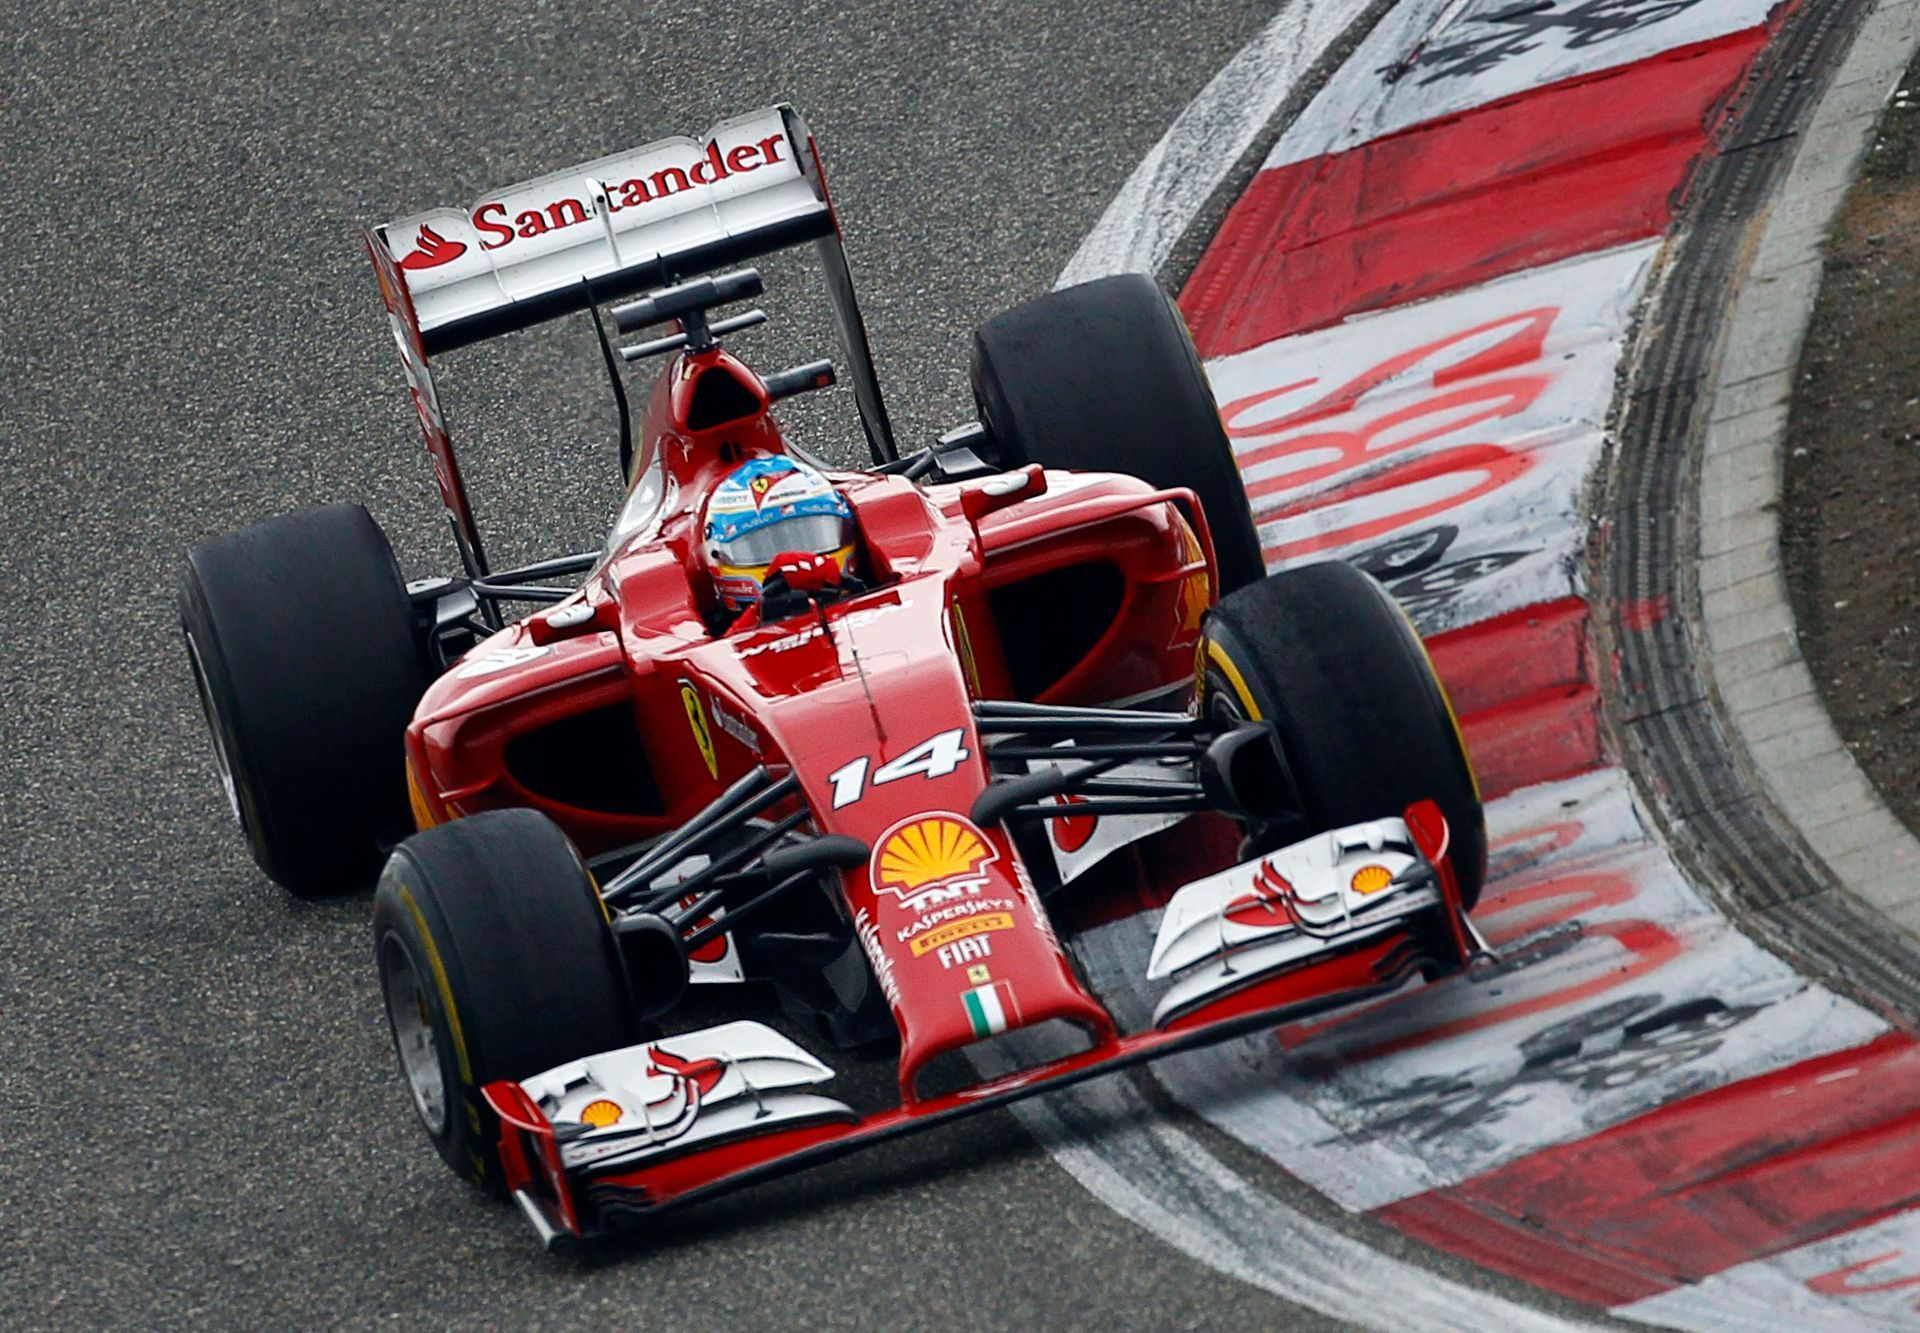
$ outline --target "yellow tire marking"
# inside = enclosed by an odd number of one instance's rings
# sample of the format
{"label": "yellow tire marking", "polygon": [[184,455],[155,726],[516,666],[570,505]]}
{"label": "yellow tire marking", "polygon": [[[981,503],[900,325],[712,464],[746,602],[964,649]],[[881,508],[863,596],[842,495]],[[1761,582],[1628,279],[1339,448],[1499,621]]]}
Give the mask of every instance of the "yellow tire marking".
{"label": "yellow tire marking", "polygon": [[1245,709],[1249,720],[1254,721],[1265,720],[1253,698],[1242,674],[1217,641],[1210,638],[1206,644],[1207,658],[1222,671]]}
{"label": "yellow tire marking", "polygon": [[1456,740],[1456,746],[1468,771],[1470,783],[1476,803],[1482,802],[1480,784],[1464,739],[1464,735],[1449,694],[1433,663],[1425,642],[1404,609],[1391,594],[1382,589],[1382,593],[1420,649],[1430,677],[1441,696]]}
{"label": "yellow tire marking", "polygon": [[396,879],[399,898],[414,920],[441,998],[455,1046],[461,1076],[468,1086],[473,1086],[472,1070],[461,1023],[441,957],[422,913],[405,883]]}
{"label": "yellow tire marking", "polygon": [[1441,695],[1456,739],[1457,748],[1468,771],[1470,783],[1476,803],[1483,801],[1476,771],[1464,739],[1464,735],[1447,690],[1439,678],[1423,642],[1422,651]]}

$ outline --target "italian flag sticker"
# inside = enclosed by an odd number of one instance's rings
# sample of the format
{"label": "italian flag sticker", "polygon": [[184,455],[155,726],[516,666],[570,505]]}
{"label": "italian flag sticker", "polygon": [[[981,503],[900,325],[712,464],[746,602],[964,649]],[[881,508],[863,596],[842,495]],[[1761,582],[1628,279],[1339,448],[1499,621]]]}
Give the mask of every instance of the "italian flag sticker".
{"label": "italian flag sticker", "polygon": [[986,1037],[1004,1032],[1012,1021],[1017,1021],[1017,1011],[1010,982],[999,982],[969,989],[961,996],[975,1037]]}

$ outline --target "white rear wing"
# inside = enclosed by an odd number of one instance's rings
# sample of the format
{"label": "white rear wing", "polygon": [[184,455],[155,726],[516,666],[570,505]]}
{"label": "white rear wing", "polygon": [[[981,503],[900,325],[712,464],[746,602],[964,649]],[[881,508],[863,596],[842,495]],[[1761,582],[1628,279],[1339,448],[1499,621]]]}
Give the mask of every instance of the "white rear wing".
{"label": "white rear wing", "polygon": [[834,233],[834,217],[804,124],[788,107],[773,107],[722,122],[702,138],[668,138],[483,195],[466,209],[438,208],[388,224],[377,231],[402,272],[428,353],[445,350],[583,308],[589,300],[604,301]]}
{"label": "white rear wing", "polygon": [[372,229],[365,234],[441,489],[470,576],[483,575],[486,563],[426,364],[429,356],[809,241],[817,244],[860,413],[876,463],[898,457],[816,144],[800,115],[784,103],[721,122],[704,136],[668,138],[486,194],[466,209],[437,208]]}

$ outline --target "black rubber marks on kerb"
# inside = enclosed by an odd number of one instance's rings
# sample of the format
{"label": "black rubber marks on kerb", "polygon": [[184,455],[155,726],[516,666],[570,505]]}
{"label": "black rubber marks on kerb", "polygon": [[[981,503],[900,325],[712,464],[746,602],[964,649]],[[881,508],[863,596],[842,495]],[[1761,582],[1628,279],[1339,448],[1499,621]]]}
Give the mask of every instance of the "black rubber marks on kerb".
{"label": "black rubber marks on kerb", "polygon": [[1920,1017],[1920,948],[1845,891],[1761,792],[1744,751],[1723,726],[1700,662],[1697,493],[1718,341],[1765,206],[1792,161],[1803,128],[1872,8],[1870,0],[1802,2],[1762,57],[1713,156],[1706,157],[1686,188],[1679,225],[1630,352],[1616,412],[1617,451],[1601,497],[1590,565],[1597,597],[1601,667],[1613,679],[1606,703],[1608,730],[1684,867],[1739,925],[1860,1002],[1911,1028]]}

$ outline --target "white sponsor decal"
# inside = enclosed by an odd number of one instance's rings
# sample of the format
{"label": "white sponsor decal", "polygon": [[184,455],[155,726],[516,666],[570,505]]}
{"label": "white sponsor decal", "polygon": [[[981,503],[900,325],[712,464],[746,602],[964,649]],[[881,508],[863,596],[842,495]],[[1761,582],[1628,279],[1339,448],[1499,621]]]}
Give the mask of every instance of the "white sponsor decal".
{"label": "white sponsor decal", "polygon": [[878,928],[865,905],[855,910],[854,920],[858,937],[885,996],[892,1007],[898,1010],[900,1003],[900,991],[892,960],[881,941]]}
{"label": "white sponsor decal", "polygon": [[771,225],[824,207],[807,180],[779,110],[771,108],[716,125],[707,140],[672,137],[491,192],[465,209],[437,208],[390,224],[382,230],[408,286],[423,331],[642,262]]}
{"label": "white sponsor decal", "polygon": [[868,782],[869,756],[860,756],[828,775],[833,791],[833,808],[839,809],[858,802],[869,786],[880,786],[909,777],[940,778],[952,773],[971,756],[964,744],[965,728],[954,728],[938,733],[881,765]]}
{"label": "white sponsor decal", "polygon": [[498,673],[528,663],[548,654],[552,649],[545,645],[525,645],[491,650],[463,661],[452,673],[458,679],[470,679]]}
{"label": "white sponsor decal", "polygon": [[[768,652],[783,653],[799,647],[820,637],[823,631],[817,623],[791,634],[738,649],[738,656],[744,659]],[[910,598],[859,609],[838,617],[831,622],[835,631],[860,628],[885,615],[912,605]]]}
{"label": "white sponsor decal", "polygon": [[1017,887],[1030,912],[1032,924],[1056,951],[1061,949],[1060,941],[1051,923],[1051,918],[1037,889],[1022,859],[1016,854],[1012,862]]}
{"label": "white sponsor decal", "polygon": [[943,969],[950,969],[957,965],[971,964],[992,957],[992,937],[986,933],[960,939],[951,944],[938,946],[935,952]]}
{"label": "white sponsor decal", "polygon": [[735,715],[719,695],[711,695],[710,699],[712,719],[719,730],[730,736],[756,756],[762,753],[761,740],[754,728],[744,719]]}

